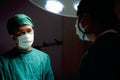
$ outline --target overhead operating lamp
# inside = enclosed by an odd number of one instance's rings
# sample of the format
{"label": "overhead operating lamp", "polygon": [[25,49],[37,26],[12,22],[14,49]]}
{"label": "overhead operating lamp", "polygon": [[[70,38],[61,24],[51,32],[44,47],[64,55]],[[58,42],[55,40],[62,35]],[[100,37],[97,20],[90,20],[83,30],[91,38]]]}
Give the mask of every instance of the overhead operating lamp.
{"label": "overhead operating lamp", "polygon": [[80,0],[29,0],[29,1],[40,8],[41,8],[49,12],[59,15],[67,17],[76,17],[76,15],[77,7],[80,2]]}

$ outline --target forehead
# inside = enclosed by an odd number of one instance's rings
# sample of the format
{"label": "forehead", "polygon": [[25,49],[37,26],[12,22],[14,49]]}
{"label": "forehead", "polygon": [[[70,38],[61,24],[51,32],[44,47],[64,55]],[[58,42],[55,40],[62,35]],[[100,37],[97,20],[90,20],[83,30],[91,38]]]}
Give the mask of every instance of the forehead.
{"label": "forehead", "polygon": [[24,31],[29,30],[33,30],[33,28],[29,25],[22,25],[24,26],[20,26],[17,30],[18,31]]}

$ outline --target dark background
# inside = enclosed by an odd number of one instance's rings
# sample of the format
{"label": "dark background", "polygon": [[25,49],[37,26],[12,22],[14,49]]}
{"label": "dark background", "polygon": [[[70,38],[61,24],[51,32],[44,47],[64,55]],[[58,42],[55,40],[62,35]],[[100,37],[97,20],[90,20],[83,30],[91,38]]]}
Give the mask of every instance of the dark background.
{"label": "dark background", "polygon": [[6,27],[6,23],[8,19],[9,18],[15,14],[18,13],[23,13],[29,15],[32,19],[35,26],[35,40],[33,46],[45,52],[50,55],[51,61],[51,62],[55,77],[55,80],[77,80],[77,75],[79,68],[81,56],[83,52],[83,45],[84,43],[77,37],[75,33],[75,29],[74,25],[75,25],[76,18],[70,17],[66,17],[58,15],[53,14],[45,11],[34,5],[30,2],[27,0],[0,0],[0,54],[4,54],[7,51],[14,47],[15,45],[14,41],[10,38],[7,32]]}

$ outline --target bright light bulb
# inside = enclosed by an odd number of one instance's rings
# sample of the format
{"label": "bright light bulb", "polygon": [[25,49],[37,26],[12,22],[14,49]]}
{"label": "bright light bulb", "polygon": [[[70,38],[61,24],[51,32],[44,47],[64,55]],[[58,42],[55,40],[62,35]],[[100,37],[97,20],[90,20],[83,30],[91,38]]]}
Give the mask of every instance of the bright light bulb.
{"label": "bright light bulb", "polygon": [[58,1],[54,0],[48,0],[47,2],[46,0],[45,8],[49,11],[55,13],[61,13],[62,12],[64,7],[62,3]]}
{"label": "bright light bulb", "polygon": [[75,11],[77,11],[79,3],[79,1],[75,1],[77,2],[74,2],[73,6],[74,6]]}

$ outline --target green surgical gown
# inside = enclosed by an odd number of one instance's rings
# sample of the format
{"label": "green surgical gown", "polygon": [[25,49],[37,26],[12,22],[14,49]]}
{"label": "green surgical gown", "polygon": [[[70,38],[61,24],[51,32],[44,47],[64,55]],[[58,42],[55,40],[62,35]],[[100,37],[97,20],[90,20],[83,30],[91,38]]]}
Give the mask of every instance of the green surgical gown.
{"label": "green surgical gown", "polygon": [[0,80],[54,80],[53,72],[51,66],[50,62],[50,58],[49,58],[48,54],[45,53],[41,51],[34,48],[32,48],[32,50],[27,51],[23,50],[19,50],[16,48],[13,49],[5,54],[1,56],[0,57]]}

